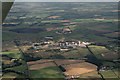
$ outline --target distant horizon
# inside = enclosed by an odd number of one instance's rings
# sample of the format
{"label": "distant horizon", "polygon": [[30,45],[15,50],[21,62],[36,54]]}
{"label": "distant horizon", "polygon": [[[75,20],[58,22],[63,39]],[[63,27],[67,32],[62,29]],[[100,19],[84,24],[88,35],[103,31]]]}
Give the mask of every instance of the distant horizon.
{"label": "distant horizon", "polygon": [[11,1],[20,2],[119,2],[119,0],[83,0],[85,1],[81,0],[63,0],[65,1],[61,0],[0,0],[3,2],[13,2]]}

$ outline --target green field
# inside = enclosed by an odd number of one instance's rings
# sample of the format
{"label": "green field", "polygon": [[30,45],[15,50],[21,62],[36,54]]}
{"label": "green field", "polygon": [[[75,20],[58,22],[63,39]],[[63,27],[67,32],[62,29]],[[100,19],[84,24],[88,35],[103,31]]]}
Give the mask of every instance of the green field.
{"label": "green field", "polygon": [[89,47],[94,54],[98,59],[103,59],[102,54],[110,53],[111,51],[105,47],[103,46],[90,45]]}
{"label": "green field", "polygon": [[97,72],[98,71],[95,71],[91,72],[80,75],[80,77],[85,78],[101,78],[100,74],[99,76]]}
{"label": "green field", "polygon": [[[58,67],[54,66],[50,66],[52,67],[46,67],[39,70],[32,70],[30,71],[32,79],[33,78],[64,78],[64,76]],[[37,73],[37,74],[36,75],[36,73]]]}
{"label": "green field", "polygon": [[117,75],[111,70],[107,70],[109,71],[103,71],[99,72],[103,75],[104,78],[116,78],[116,80],[119,80],[118,75],[119,77],[118,72],[119,71],[116,71]]}

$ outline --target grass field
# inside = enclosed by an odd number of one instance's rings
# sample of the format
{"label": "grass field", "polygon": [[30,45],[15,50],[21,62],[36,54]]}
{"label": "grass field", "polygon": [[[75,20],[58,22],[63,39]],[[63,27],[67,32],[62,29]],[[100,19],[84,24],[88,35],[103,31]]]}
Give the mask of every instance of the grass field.
{"label": "grass field", "polygon": [[[47,67],[37,70],[32,70],[30,71],[32,79],[33,78],[64,78],[64,76],[61,72],[59,68],[55,66],[50,66],[52,67]],[[37,73],[37,74],[36,75],[36,73]]]}
{"label": "grass field", "polygon": [[22,54],[17,51],[12,51],[10,52],[3,52],[0,54],[4,54],[9,56],[10,57],[19,59],[24,57],[21,55]]}
{"label": "grass field", "polygon": [[[36,53],[35,52],[36,56],[42,57],[44,59],[78,59],[83,58],[91,53],[89,51],[87,48],[83,47],[78,47],[75,49],[71,49],[67,51],[56,51],[52,50],[44,51]],[[89,45],[89,47],[94,54],[98,59],[116,59],[117,57],[117,53],[114,52],[110,50],[103,46],[91,45]],[[113,55],[113,58],[110,56]]]}
{"label": "grass field", "polygon": [[101,76],[97,74],[99,73],[97,71],[93,71],[91,72],[85,73],[80,75],[81,78],[101,78]]}
{"label": "grass field", "polygon": [[[99,72],[103,75],[104,78],[118,78],[115,80],[119,80],[118,77],[120,75],[117,75],[111,70],[107,70],[109,71],[103,71]],[[119,72],[117,71],[116,71],[117,73]]]}
{"label": "grass field", "polygon": [[112,52],[103,46],[90,45],[89,47],[94,54],[98,59],[103,59],[103,56],[101,56],[107,53],[108,53]]}
{"label": "grass field", "polygon": [[77,49],[73,49],[66,51],[52,51],[54,50],[48,51],[44,51],[36,53],[36,56],[42,57],[43,59],[47,59],[45,58],[50,59],[78,59],[83,58],[90,53],[87,48],[83,48],[79,47]]}
{"label": "grass field", "polygon": [[[8,78],[12,80],[15,78],[20,78],[24,76],[21,76],[14,73],[7,73],[1,77],[4,78],[1,80],[4,80]],[[19,76],[20,77],[18,77],[18,76]]]}
{"label": "grass field", "polygon": [[[99,77],[98,76],[96,72],[97,66],[94,65],[90,63],[85,62],[82,60],[77,60],[65,59],[61,59],[63,60],[57,59],[52,60],[46,59],[48,60],[43,59],[43,60],[28,62],[28,65],[31,67],[29,67],[32,78],[64,78],[64,75],[68,76],[66,77],[71,77],[72,75],[76,76],[80,76],[83,77],[85,76],[81,76],[85,74],[88,75],[85,77],[89,76]],[[55,63],[58,65],[60,65],[66,69],[66,71],[64,72],[61,71],[59,67],[54,64]],[[89,73],[90,73],[92,74],[87,74]],[[36,74],[37,73],[39,74]]]}
{"label": "grass field", "polygon": [[42,59],[44,60],[32,61],[27,63],[29,66],[30,74],[31,78],[48,78],[46,79],[53,78],[65,78],[63,74],[59,68],[60,67],[56,66],[56,64],[52,61],[54,60],[48,60],[50,59],[46,60]]}
{"label": "grass field", "polygon": [[114,32],[112,33],[104,34],[105,36],[118,38],[120,33],[118,32]]}

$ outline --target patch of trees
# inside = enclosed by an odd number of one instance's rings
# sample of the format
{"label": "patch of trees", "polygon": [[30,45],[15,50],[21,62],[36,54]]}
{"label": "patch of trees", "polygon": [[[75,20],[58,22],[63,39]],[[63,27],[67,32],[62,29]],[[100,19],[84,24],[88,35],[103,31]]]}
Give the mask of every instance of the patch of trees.
{"label": "patch of trees", "polygon": [[46,29],[42,28],[19,28],[15,29],[8,30],[10,31],[18,33],[38,33],[42,31],[46,31]]}
{"label": "patch of trees", "polygon": [[56,55],[52,55],[51,54],[50,59],[65,59],[65,57],[59,54],[54,54]]}
{"label": "patch of trees", "polygon": [[2,69],[10,68],[13,67],[22,65],[22,63],[18,62],[13,62],[15,63],[7,64],[2,63]]}
{"label": "patch of trees", "polygon": [[25,54],[25,58],[27,62],[32,61],[34,61],[42,59],[41,57],[37,57],[33,55],[27,54]]}
{"label": "patch of trees", "polygon": [[63,66],[59,65],[61,66],[58,66],[64,73],[66,70]]}

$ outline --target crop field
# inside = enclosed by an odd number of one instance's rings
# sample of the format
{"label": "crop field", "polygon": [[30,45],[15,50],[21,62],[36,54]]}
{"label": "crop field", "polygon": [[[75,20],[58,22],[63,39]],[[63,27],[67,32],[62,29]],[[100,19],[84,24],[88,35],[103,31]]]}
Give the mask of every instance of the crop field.
{"label": "crop field", "polygon": [[57,65],[64,65],[62,66],[66,65],[78,63],[83,63],[84,61],[85,60],[80,60],[68,59],[62,59],[64,60],[58,59],[56,59],[54,60]]}
{"label": "crop field", "polygon": [[[29,66],[30,70],[36,70],[41,69],[46,67],[55,66],[57,66],[52,62],[46,62],[42,63],[37,63]],[[28,63],[28,65],[29,65],[29,64]]]}
{"label": "crop field", "polygon": [[90,72],[79,75],[81,78],[101,78],[101,76],[97,74],[99,73],[96,71],[90,71]]}
{"label": "crop field", "polygon": [[[118,54],[114,52],[113,52],[105,47],[104,46],[100,46],[90,45],[89,47],[94,54],[98,59],[107,59],[105,60],[109,59],[107,60],[116,59],[118,56]],[[109,55],[108,56],[108,54],[109,54]]]}
{"label": "crop field", "polygon": [[[116,60],[120,58],[119,57],[117,53],[119,48],[117,42],[119,42],[118,35],[119,35],[118,24],[118,12],[119,12],[118,8],[118,4],[117,2],[109,3],[110,2],[103,3],[105,2],[99,3],[84,3],[80,2],[76,3],[76,2],[71,3],[67,2],[66,3],[62,2],[61,3],[53,2],[49,3],[43,2],[35,3],[19,2],[15,2],[2,25],[2,45],[3,51],[4,52],[0,53],[4,55],[3,60],[4,70],[8,70],[6,74],[3,75],[4,78],[9,77],[13,78],[20,77],[25,78],[23,77],[29,76],[32,78],[68,78],[74,77],[87,78],[95,77],[99,78],[102,77],[98,74],[97,70],[100,66],[100,72],[105,78],[112,77],[110,78],[116,77],[117,70],[113,71],[109,69],[119,68],[115,65],[120,62]],[[17,40],[20,42],[19,46],[24,53],[25,54],[20,53],[17,46],[16,48],[14,41]],[[79,45],[78,47],[78,43],[75,44],[74,42],[79,42],[87,42],[91,44],[83,47]],[[99,63],[100,61],[103,65],[101,66],[95,65],[94,62],[90,62],[89,60],[93,61],[96,57],[97,58]],[[35,43],[40,43],[40,49],[36,49],[34,45],[33,44]],[[67,41],[72,41],[73,44],[72,47],[68,45]],[[66,71],[64,73],[60,68],[61,65]],[[61,46],[59,42],[65,42],[66,44]],[[48,37],[52,37],[52,40],[47,39]],[[9,71],[13,69],[13,72]],[[103,69],[105,66],[105,70]],[[80,43],[83,44],[85,43]],[[24,59],[26,58],[27,60]],[[23,74],[25,75],[20,75]]]}
{"label": "crop field", "polygon": [[65,75],[70,76],[74,75],[75,76],[87,73],[94,71],[96,71],[97,67],[94,65],[88,63],[82,62],[84,63],[79,63],[66,65],[64,66],[66,70],[66,71],[65,73],[64,71]]}
{"label": "crop field", "polygon": [[[81,76],[83,73],[83,75],[89,73],[93,73],[94,75],[97,68],[95,65],[85,62],[81,60],[63,60],[65,59],[61,60],[57,59],[51,60],[44,60],[43,58],[43,60],[28,62],[28,65],[31,67],[29,67],[31,75],[33,78],[64,78],[64,75],[68,77],[75,76]],[[60,65],[64,67],[66,71],[64,72],[63,73],[59,67],[58,66]],[[91,74],[87,75],[90,76],[90,75]],[[39,74],[36,74],[37,73]]]}
{"label": "crop field", "polygon": [[[85,47],[77,47],[79,48],[69,50],[67,51],[62,51],[56,50],[58,51],[54,50],[50,49],[51,50],[47,49],[49,50],[44,50],[36,52],[31,53],[26,51],[27,54],[32,54],[37,57],[37,56],[42,58],[45,59],[84,59],[85,57],[86,56],[90,54],[91,54],[87,48]],[[100,59],[109,59],[107,60],[116,59],[118,56],[119,55],[115,52],[110,50],[103,46],[91,45],[89,45],[89,47],[96,57]]]}
{"label": "crop field", "polygon": [[116,74],[111,70],[107,70],[109,71],[101,71],[101,72],[105,79],[106,78],[116,78],[116,80],[120,80],[118,78],[119,74],[118,73],[120,72],[116,71],[117,74]]}
{"label": "crop field", "polygon": [[[76,49],[72,49],[68,51],[56,51],[50,50],[52,51],[48,50],[50,51],[40,51],[36,53],[35,54],[35,55],[43,58],[44,59],[48,58],[49,59],[79,59],[84,57],[90,53],[87,49],[88,48],[78,48]],[[28,53],[29,55],[29,52]]]}
{"label": "crop field", "polygon": [[[55,66],[50,66],[52,67],[47,67],[40,69],[36,70],[32,70],[30,71],[31,75],[31,78],[64,78],[64,75],[60,72],[59,68]],[[36,75],[36,73],[37,73],[37,74]]]}
{"label": "crop field", "polygon": [[12,80],[15,78],[22,78],[23,76],[18,75],[15,73],[7,73],[3,76],[2,77],[3,79],[1,80],[6,80],[8,78]]}
{"label": "crop field", "polygon": [[[32,62],[28,62],[29,67],[30,71],[31,78],[64,78],[64,76],[61,71],[53,61],[54,60],[39,60],[41,61]],[[39,74],[36,74],[37,73]]]}

